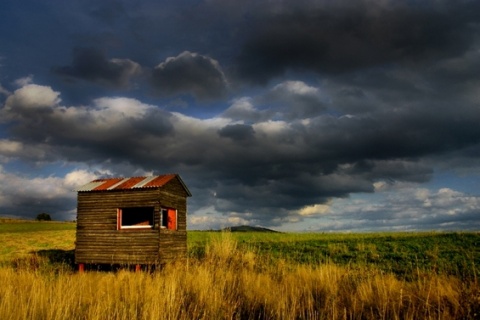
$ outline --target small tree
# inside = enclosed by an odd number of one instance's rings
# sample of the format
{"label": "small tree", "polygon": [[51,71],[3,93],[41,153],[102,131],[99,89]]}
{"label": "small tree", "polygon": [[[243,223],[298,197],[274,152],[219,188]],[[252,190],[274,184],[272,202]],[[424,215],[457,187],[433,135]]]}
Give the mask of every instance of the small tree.
{"label": "small tree", "polygon": [[52,220],[50,215],[47,213],[41,213],[37,215],[36,220],[41,221],[50,221]]}

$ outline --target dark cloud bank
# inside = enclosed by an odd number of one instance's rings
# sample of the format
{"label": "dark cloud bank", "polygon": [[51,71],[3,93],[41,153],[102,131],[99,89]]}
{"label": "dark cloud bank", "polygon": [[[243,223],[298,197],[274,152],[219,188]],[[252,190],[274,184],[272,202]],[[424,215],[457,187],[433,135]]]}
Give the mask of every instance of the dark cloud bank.
{"label": "dark cloud bank", "polygon": [[[268,3],[246,2],[241,8],[232,2],[211,1],[198,5],[197,12],[208,15],[208,23],[199,24],[199,17],[183,6],[171,23],[191,33],[180,38],[177,53],[160,56],[155,63],[139,59],[138,48],[124,51],[123,58],[112,58],[98,48],[78,46],[69,66],[52,66],[52,71],[63,79],[78,80],[116,89],[131,89],[132,81],[140,81],[150,102],[159,97],[157,103],[148,103],[140,96],[98,98],[87,106],[65,106],[55,87],[29,85],[15,91],[6,100],[0,112],[10,138],[25,145],[16,155],[30,162],[77,162],[105,168],[118,175],[129,175],[138,168],[156,173],[180,172],[194,195],[189,206],[191,211],[207,208],[225,217],[272,227],[308,218],[301,213],[305,207],[329,203],[333,199],[344,199],[354,193],[373,193],[378,182],[413,185],[429,181],[436,170],[454,162],[458,170],[470,166],[480,153],[480,98],[478,94],[479,72],[479,4],[475,2],[426,1],[421,3],[359,2],[316,2]],[[124,39],[127,43],[153,38],[156,29],[161,36],[166,25],[156,21],[146,2],[126,18],[132,27],[141,20],[140,36]],[[331,229],[374,228],[383,213],[379,211],[366,212],[360,209],[344,214],[343,219],[364,219],[362,224],[330,225]],[[189,110],[169,111],[162,104],[187,95],[202,103],[188,102]],[[429,210],[400,219],[391,213],[381,218],[412,228],[419,215],[434,214]],[[477,208],[457,215],[459,228],[465,219],[478,227]],[[211,119],[196,116],[210,107],[209,102],[223,105],[223,110]],[[90,13],[102,22],[112,24],[116,18],[96,10]],[[446,216],[423,220],[438,228]],[[42,103],[31,99],[31,95],[47,97]],[[33,151],[39,144],[46,152],[38,154]],[[431,194],[432,199],[443,198],[444,194]],[[155,28],[145,29],[150,21]]]}
{"label": "dark cloud bank", "polygon": [[468,49],[477,31],[475,25],[479,21],[475,13],[479,8],[478,3],[470,2],[444,2],[438,5],[428,1],[422,4],[391,2],[387,4],[373,1],[357,1],[348,3],[341,1],[335,4],[295,6],[283,8],[280,12],[263,15],[254,23],[255,27],[242,47],[239,57],[239,73],[244,77],[256,82],[265,82],[275,76],[284,74],[289,68],[322,73],[339,73],[376,66],[382,66],[394,63],[422,63],[441,58],[455,56]]}

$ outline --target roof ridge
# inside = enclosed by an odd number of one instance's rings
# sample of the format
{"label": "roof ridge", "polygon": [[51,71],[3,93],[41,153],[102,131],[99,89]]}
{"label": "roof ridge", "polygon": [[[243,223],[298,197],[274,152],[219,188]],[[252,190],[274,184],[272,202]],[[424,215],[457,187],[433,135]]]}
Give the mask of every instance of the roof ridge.
{"label": "roof ridge", "polygon": [[191,194],[178,173],[167,173],[163,174],[128,177],[121,177],[99,178],[77,188],[76,191],[80,192],[97,191],[107,191],[124,190],[141,189],[162,188],[171,181],[176,178],[183,186],[189,197]]}

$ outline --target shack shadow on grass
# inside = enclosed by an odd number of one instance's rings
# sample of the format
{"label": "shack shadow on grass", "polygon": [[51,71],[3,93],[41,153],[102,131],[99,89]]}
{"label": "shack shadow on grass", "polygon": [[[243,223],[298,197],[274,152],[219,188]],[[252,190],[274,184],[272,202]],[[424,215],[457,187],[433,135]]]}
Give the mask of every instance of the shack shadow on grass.
{"label": "shack shadow on grass", "polygon": [[53,249],[50,249],[46,250],[40,250],[35,252],[39,257],[46,258],[50,264],[63,264],[68,266],[74,269],[76,265],[75,264],[75,250],[67,250]]}
{"label": "shack shadow on grass", "polygon": [[47,249],[49,250],[31,251],[29,255],[21,257],[15,258],[11,261],[11,266],[16,270],[75,270],[76,266],[74,260],[74,250]]}
{"label": "shack shadow on grass", "polygon": [[[49,250],[40,250],[32,253],[36,255],[41,258],[46,259],[49,264],[54,265],[62,265],[73,271],[78,271],[78,266],[75,262],[75,250],[48,249]],[[84,270],[87,271],[112,272],[117,272],[123,270],[135,271],[136,266],[133,264],[126,265],[122,264],[86,264]],[[164,265],[159,264],[157,265],[142,265],[140,270],[149,272],[153,272],[156,270],[160,270]]]}

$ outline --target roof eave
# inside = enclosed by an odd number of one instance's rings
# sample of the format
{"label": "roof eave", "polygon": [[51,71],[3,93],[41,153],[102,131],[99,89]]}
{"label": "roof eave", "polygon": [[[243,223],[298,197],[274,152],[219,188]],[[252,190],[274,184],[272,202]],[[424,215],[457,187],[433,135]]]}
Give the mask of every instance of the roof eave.
{"label": "roof eave", "polygon": [[180,175],[177,174],[176,176],[179,181],[182,185],[186,192],[188,197],[192,197],[192,195],[188,188],[181,178]]}

